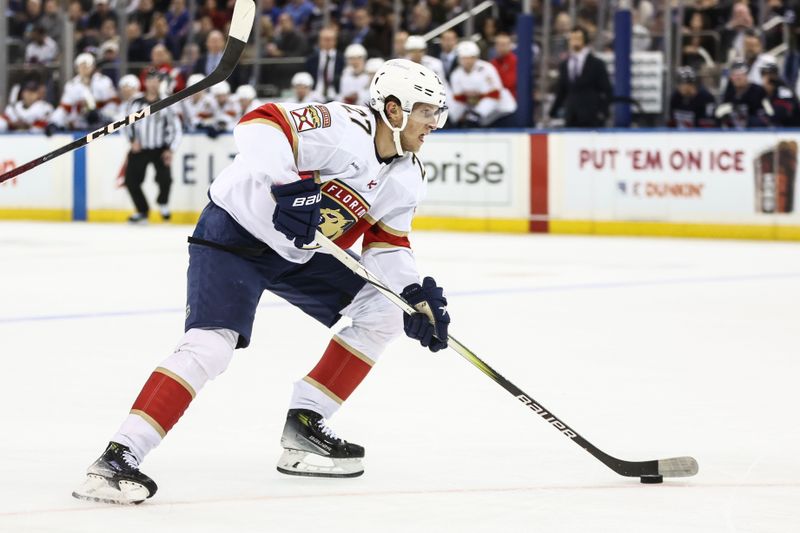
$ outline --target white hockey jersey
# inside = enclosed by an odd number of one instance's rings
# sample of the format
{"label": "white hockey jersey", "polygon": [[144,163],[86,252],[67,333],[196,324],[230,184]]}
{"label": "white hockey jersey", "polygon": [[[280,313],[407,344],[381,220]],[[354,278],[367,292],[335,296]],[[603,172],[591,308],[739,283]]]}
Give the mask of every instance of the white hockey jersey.
{"label": "white hockey jersey", "polygon": [[212,126],[215,128],[227,131],[232,131],[238,120],[243,115],[237,100],[229,97],[221,106],[215,97],[209,93],[206,93],[193,110],[195,125]]}
{"label": "white hockey jersey", "polygon": [[30,107],[25,107],[22,101],[19,100],[7,105],[4,113],[0,115],[0,131],[12,130],[23,131],[43,131],[49,122],[54,107],[48,102],[41,100],[35,101]]}
{"label": "white hockey jersey", "polygon": [[450,112],[454,121],[458,122],[466,111],[470,110],[480,116],[482,125],[487,125],[503,115],[513,113],[516,109],[516,101],[508,89],[504,88],[496,68],[491,63],[479,59],[469,73],[460,66],[452,72],[450,82],[453,94],[454,104]]}
{"label": "white hockey jersey", "polygon": [[290,262],[304,263],[312,257],[315,249],[299,249],[273,226],[272,215],[276,206],[269,187],[304,179],[316,179],[322,183],[321,232],[344,248],[349,248],[363,235],[364,257],[389,266],[381,273],[392,288],[398,290],[419,280],[408,237],[414,212],[425,193],[424,167],[413,153],[384,162],[378,158],[374,144],[376,124],[372,114],[367,108],[334,102],[327,104],[267,104],[244,116],[234,130],[234,137],[239,152],[235,159],[212,183],[210,193],[211,200],[225,210],[243,227]]}
{"label": "white hockey jersey", "polygon": [[371,80],[371,76],[363,70],[361,74],[355,74],[354,70],[348,66],[342,72],[340,83],[340,93],[338,99],[347,104],[365,105],[369,98],[369,87]]}
{"label": "white hockey jersey", "polygon": [[67,82],[59,105],[51,117],[51,122],[61,127],[76,129],[85,129],[88,125],[85,118],[85,110],[94,108],[109,119],[113,117],[118,103],[117,92],[110,78],[96,71],[92,76],[88,85],[82,82],[80,76],[76,76]]}

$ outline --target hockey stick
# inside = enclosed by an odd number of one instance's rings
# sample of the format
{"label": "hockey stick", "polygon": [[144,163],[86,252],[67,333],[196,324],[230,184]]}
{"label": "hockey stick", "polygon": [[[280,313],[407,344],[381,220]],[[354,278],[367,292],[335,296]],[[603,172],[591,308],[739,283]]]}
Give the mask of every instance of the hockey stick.
{"label": "hockey stick", "polygon": [[[657,482],[658,476],[669,477],[687,477],[695,475],[698,471],[698,462],[693,458],[688,456],[646,461],[627,461],[615,458],[596,447],[535,400],[497,372],[470,350],[452,336],[448,335],[449,346],[473,365],[501,386],[524,405],[540,416],[558,430],[618,474],[629,477],[639,477],[644,481],[649,479]],[[403,298],[384,285],[380,279],[366,269],[359,261],[326,237],[321,232],[316,231],[316,242],[355,273],[372,285],[388,299],[406,313],[411,314],[417,312]]]}
{"label": "hockey stick", "polygon": [[149,116],[192,95],[209,88],[228,78],[235,68],[246,45],[252,28],[256,10],[255,0],[236,0],[230,26],[227,42],[220,61],[214,71],[201,81],[176,93],[158,101],[135,112],[126,117],[96,130],[83,137],[42,156],[0,175],[0,184],[61,155],[82,147],[97,139],[103,137]]}

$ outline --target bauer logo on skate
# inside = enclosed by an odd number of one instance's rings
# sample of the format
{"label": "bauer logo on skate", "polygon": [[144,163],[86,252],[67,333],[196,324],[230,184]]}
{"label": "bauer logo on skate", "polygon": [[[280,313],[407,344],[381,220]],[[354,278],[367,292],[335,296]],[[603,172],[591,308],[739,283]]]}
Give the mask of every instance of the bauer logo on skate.
{"label": "bauer logo on skate", "polygon": [[578,435],[566,426],[566,425],[533,401],[524,394],[521,394],[515,397],[520,400],[522,403],[541,416],[559,430],[566,436],[570,438],[574,438]]}

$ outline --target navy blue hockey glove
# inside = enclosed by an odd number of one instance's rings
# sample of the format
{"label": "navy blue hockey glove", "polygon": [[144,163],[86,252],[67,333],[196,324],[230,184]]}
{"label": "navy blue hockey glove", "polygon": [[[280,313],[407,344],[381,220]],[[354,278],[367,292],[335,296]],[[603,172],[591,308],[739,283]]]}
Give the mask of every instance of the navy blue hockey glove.
{"label": "navy blue hockey glove", "polygon": [[312,179],[306,179],[282,185],[271,186],[271,190],[277,204],[272,219],[275,228],[289,239],[294,241],[294,245],[299,248],[314,241],[316,231],[320,221],[320,210],[321,198],[320,185]]}
{"label": "navy blue hockey glove", "polygon": [[419,311],[411,315],[404,313],[404,327],[406,335],[420,341],[423,347],[428,347],[430,351],[436,352],[447,347],[448,343],[448,326],[450,322],[450,317],[447,311],[447,302],[442,288],[438,286],[433,278],[425,276],[422,285],[415,283],[406,287],[401,294],[407,303]]}

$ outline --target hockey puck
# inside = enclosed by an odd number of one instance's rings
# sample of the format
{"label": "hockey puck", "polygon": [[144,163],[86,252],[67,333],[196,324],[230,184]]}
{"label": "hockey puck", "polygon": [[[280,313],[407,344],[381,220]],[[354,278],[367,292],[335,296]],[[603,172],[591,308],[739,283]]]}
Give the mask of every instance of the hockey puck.
{"label": "hockey puck", "polygon": [[653,475],[644,475],[640,476],[640,482],[644,484],[654,484],[663,483],[663,476],[659,474]]}

